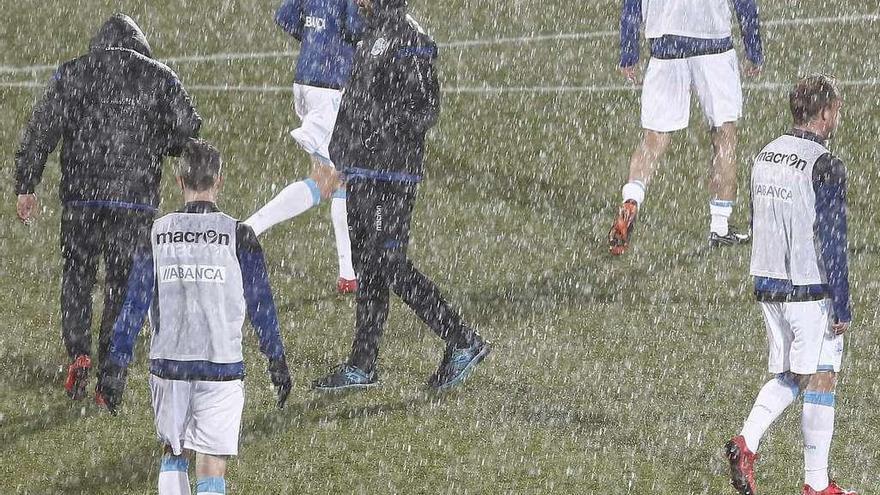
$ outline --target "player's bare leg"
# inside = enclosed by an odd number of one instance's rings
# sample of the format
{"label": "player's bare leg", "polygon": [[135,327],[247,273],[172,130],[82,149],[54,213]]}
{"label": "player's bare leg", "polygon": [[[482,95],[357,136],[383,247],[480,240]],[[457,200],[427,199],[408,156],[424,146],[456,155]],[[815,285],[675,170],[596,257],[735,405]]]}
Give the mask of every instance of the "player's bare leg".
{"label": "player's bare leg", "polygon": [[657,164],[668,148],[671,138],[670,133],[662,133],[645,129],[642,140],[631,157],[628,183],[622,189],[623,200],[609,234],[609,247],[611,255],[619,255],[624,253],[629,246],[630,236],[640,206],[644,201],[647,184],[652,176]]}
{"label": "player's bare leg", "polygon": [[643,139],[632,155],[630,165],[629,182],[640,181],[644,184],[647,185],[651,178],[658,162],[662,158],[669,146],[671,139],[671,133],[658,132],[644,129]]}
{"label": "player's bare leg", "polygon": [[737,194],[736,125],[733,121],[712,129],[713,157],[709,181],[711,222],[710,223],[710,244],[714,246],[740,244],[749,240],[749,236],[730,229],[728,223]]}
{"label": "player's bare leg", "polygon": [[731,122],[712,129],[712,139],[713,149],[712,172],[709,184],[709,189],[713,199],[725,201],[735,201],[737,193],[737,166],[735,157],[737,140],[735,123]]}
{"label": "player's bare leg", "polygon": [[226,457],[197,453],[196,458],[197,495],[225,495],[225,477],[227,466],[227,461]]}

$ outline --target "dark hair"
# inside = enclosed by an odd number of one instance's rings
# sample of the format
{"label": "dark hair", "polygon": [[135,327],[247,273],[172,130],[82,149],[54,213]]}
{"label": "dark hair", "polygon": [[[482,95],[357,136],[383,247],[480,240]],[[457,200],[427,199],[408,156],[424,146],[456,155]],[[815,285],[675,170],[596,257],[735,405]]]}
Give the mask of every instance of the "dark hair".
{"label": "dark hair", "polygon": [[825,109],[830,107],[832,103],[841,99],[834,77],[824,74],[813,74],[799,80],[789,94],[789,99],[792,116],[796,125],[803,125],[808,123]]}
{"label": "dark hair", "polygon": [[191,190],[199,192],[211,189],[219,179],[222,166],[221,154],[213,145],[202,139],[191,139],[184,145],[177,175],[181,177],[184,187]]}

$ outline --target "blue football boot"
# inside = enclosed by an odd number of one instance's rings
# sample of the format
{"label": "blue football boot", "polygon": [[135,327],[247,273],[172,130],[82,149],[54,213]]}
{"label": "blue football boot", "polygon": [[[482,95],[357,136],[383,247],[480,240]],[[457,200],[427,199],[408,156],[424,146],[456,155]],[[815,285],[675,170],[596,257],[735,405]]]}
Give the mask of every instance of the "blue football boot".
{"label": "blue football boot", "polygon": [[366,372],[357,367],[346,364],[337,365],[328,375],[313,381],[312,388],[318,391],[338,391],[360,389],[377,386],[377,374],[375,370],[369,373]]}
{"label": "blue football boot", "polygon": [[475,333],[471,344],[467,347],[457,348],[452,345],[448,345],[438,370],[428,379],[428,386],[438,391],[447,390],[461,383],[471,374],[473,370],[491,351],[491,344]]}

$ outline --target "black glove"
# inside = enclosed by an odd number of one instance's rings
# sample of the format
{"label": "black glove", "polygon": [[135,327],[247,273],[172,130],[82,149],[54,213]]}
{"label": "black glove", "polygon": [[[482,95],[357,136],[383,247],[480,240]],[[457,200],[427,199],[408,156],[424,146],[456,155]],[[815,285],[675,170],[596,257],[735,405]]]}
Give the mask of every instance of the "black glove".
{"label": "black glove", "polygon": [[97,397],[99,404],[103,398],[103,404],[113,416],[117,415],[118,408],[121,403],[125,388],[127,377],[127,368],[115,364],[108,361],[103,364],[101,370],[98,380],[96,392],[98,396]]}
{"label": "black glove", "polygon": [[280,359],[269,361],[268,371],[272,382],[276,390],[277,396],[277,405],[278,409],[283,409],[292,387],[291,379],[285,356],[282,355]]}

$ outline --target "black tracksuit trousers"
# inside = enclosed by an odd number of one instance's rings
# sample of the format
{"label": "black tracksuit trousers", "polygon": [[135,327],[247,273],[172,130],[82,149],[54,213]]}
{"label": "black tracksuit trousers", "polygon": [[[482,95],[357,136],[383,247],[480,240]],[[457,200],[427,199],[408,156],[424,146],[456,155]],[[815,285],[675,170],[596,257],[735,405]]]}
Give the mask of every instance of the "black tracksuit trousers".
{"label": "black tracksuit trousers", "polygon": [[101,322],[98,349],[98,360],[102,363],[108,352],[114,324],[124,302],[133,255],[138,247],[148,243],[154,212],[120,208],[64,205],[61,222],[61,247],[63,266],[61,298],[62,334],[68,354],[71,358],[80,355],[91,355],[92,293],[95,284],[99,260],[103,257],[105,272],[103,313]]}
{"label": "black tracksuit trousers", "polygon": [[447,304],[436,285],[416,268],[407,256],[412,212],[418,187],[414,184],[357,179],[348,183],[347,198],[347,212],[354,265],[358,278],[356,328],[349,364],[369,372],[375,367],[381,337],[389,308],[389,287],[442,339],[455,347],[469,345],[473,338],[474,331],[463,322],[459,314]]}

